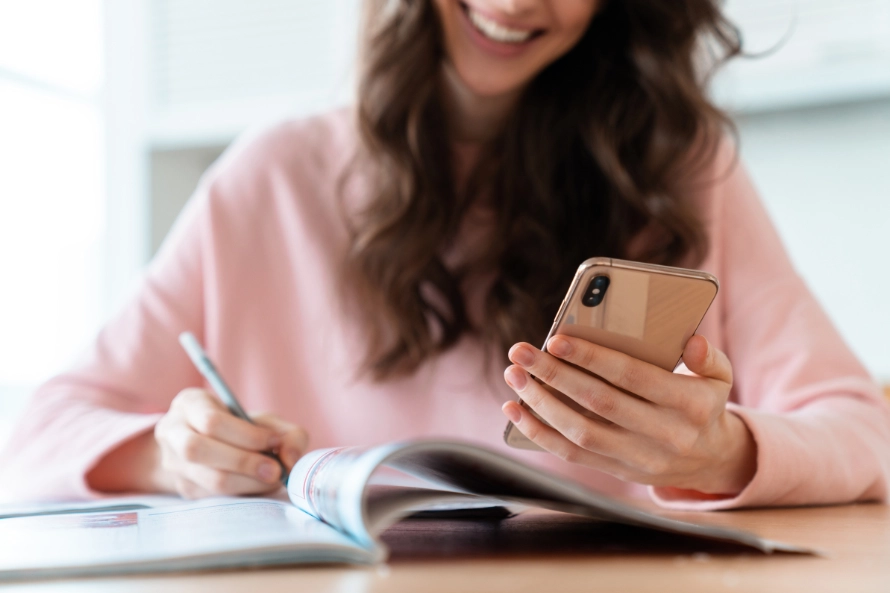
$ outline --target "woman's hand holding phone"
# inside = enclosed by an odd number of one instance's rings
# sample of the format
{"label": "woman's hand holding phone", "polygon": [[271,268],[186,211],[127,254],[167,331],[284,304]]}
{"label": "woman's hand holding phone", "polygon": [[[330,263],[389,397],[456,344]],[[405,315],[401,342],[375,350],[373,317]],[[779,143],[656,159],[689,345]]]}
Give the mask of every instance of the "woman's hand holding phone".
{"label": "woman's hand holding phone", "polygon": [[[546,353],[526,343],[515,344],[508,356],[514,364],[505,370],[505,379],[518,396],[548,424],[542,422],[515,401],[503,405],[504,414],[536,445],[568,461],[592,467],[624,480],[715,495],[737,495],[750,481],[756,469],[756,444],[743,421],[725,408],[732,383],[732,367],[727,357],[700,335],[688,339],[682,358],[691,375],[669,371],[583,339],[560,335],[550,338]],[[593,419],[571,408],[534,379],[530,374],[603,419]]]}

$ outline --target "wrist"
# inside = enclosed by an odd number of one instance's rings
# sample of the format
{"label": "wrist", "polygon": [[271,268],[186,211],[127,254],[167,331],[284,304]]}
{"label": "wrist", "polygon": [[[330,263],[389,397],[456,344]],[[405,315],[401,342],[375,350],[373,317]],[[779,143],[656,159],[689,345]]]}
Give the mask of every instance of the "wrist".
{"label": "wrist", "polygon": [[97,491],[111,493],[134,492],[174,492],[173,486],[168,475],[162,468],[160,450],[151,429],[126,441],[107,453],[86,475],[87,486]]}
{"label": "wrist", "polygon": [[738,416],[727,410],[721,419],[721,432],[725,437],[722,445],[718,449],[722,454],[715,466],[715,470],[712,474],[713,479],[702,492],[709,494],[717,494],[727,496],[734,496],[740,493],[751,481],[756,473],[757,465],[757,446],[752,434],[743,420]]}

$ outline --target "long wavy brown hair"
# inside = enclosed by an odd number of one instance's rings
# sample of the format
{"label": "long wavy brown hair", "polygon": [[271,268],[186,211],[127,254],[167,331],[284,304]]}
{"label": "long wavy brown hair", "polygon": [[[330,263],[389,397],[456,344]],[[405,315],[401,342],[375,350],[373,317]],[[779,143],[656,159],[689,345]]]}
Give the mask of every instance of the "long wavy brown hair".
{"label": "long wavy brown hair", "polygon": [[[451,347],[464,334],[471,331],[504,353],[516,341],[541,342],[579,263],[590,256],[606,256],[666,264],[700,262],[708,250],[703,224],[682,191],[680,180],[688,169],[708,163],[730,122],[707,98],[701,58],[714,67],[740,52],[739,32],[724,18],[716,0],[608,0],[575,47],[540,73],[525,90],[497,138],[484,149],[466,186],[457,187],[440,85],[444,52],[441,28],[432,0],[371,0],[366,7],[357,113],[363,150],[359,160],[372,168],[374,195],[352,223],[352,246],[346,268],[351,294],[358,295],[367,327],[368,351],[363,368],[379,380],[412,373],[423,361]],[[443,250],[454,238],[468,209],[481,196],[496,210],[496,224],[471,269],[490,269],[495,279],[486,297],[484,321],[474,328],[468,319],[461,284],[470,268],[449,269],[442,260]],[[643,231],[656,239],[631,254],[631,241]]]}

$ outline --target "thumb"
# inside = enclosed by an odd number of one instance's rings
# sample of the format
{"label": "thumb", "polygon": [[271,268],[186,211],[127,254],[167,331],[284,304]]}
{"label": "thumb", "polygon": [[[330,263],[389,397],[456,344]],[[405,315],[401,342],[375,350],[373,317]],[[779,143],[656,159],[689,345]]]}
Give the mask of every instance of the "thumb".
{"label": "thumb", "polygon": [[285,420],[274,414],[261,414],[253,417],[254,422],[271,429],[282,439],[282,443],[277,452],[282,461],[289,469],[293,467],[306,450],[308,445],[308,433],[301,427]]}
{"label": "thumb", "polygon": [[715,379],[731,385],[733,380],[731,364],[724,353],[710,344],[707,339],[699,335],[694,335],[688,340],[682,356],[683,362],[689,370],[698,375],[703,377]]}

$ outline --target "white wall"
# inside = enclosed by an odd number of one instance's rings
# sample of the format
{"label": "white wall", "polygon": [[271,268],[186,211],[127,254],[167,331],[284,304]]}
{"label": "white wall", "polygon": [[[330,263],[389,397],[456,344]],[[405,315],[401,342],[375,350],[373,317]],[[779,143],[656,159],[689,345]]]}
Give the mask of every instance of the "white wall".
{"label": "white wall", "polygon": [[854,350],[880,380],[890,381],[890,263],[890,105],[889,101],[817,108],[747,116],[739,120],[742,153],[765,202],[777,225],[795,264]]}
{"label": "white wall", "polygon": [[[890,254],[890,0],[852,0],[842,3],[819,0],[727,0],[727,12],[741,26],[748,52],[769,54],[753,60],[737,60],[716,79],[714,94],[721,105],[763,112],[740,118],[742,152],[798,268],[860,357],[880,379],[890,382],[890,312],[882,301],[890,285],[884,258]],[[289,113],[305,114],[348,97],[359,0],[257,0],[247,10],[242,2],[226,0],[209,5],[201,0],[143,0],[152,19],[146,23],[148,44],[146,152],[150,154],[152,193],[150,232],[155,247],[213,155],[244,127]],[[835,106],[803,108],[830,101]]]}
{"label": "white wall", "polygon": [[[738,119],[742,153],[750,171],[798,269],[856,353],[880,380],[890,382],[890,263],[890,100],[882,102],[853,104],[749,115]],[[220,148],[157,152],[152,160],[153,206],[152,236],[157,244],[177,211],[193,189],[201,172]]]}

